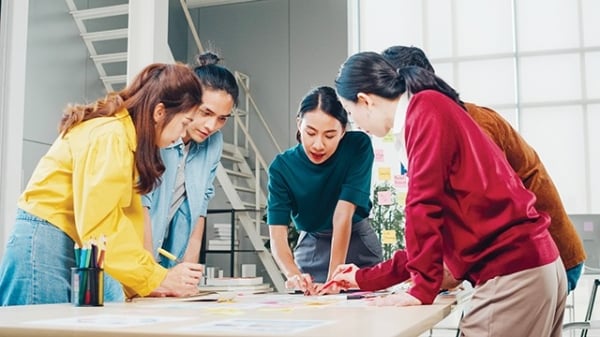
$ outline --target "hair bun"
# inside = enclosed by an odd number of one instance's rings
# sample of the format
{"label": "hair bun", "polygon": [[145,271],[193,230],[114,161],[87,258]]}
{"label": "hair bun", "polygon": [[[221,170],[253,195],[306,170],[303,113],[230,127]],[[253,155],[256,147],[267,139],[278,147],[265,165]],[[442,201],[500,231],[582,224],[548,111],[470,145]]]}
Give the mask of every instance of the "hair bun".
{"label": "hair bun", "polygon": [[209,51],[199,55],[197,58],[197,62],[200,66],[204,66],[212,64],[218,64],[221,60],[221,59],[218,55],[214,53]]}

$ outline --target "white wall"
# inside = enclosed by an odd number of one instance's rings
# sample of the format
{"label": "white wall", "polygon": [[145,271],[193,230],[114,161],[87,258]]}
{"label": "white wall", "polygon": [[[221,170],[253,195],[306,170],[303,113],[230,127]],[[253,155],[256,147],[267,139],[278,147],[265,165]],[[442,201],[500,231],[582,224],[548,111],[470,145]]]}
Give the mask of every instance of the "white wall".
{"label": "white wall", "polygon": [[600,139],[594,126],[600,125],[600,31],[600,23],[594,13],[600,13],[600,2],[592,0],[530,0],[526,1],[494,0],[413,1],[409,0],[349,0],[350,4],[360,13],[357,34],[353,38],[360,51],[370,50],[379,52],[392,45],[414,45],[423,49],[431,60],[438,74],[458,90],[464,100],[494,108],[518,129],[524,137],[538,152],[557,186],[569,213],[600,213],[600,151],[593,149]]}
{"label": "white wall", "polygon": [[[232,70],[237,70],[249,75],[251,80],[251,92],[259,107],[273,130],[275,137],[283,148],[295,145],[296,122],[295,116],[301,97],[313,87],[319,85],[332,85],[339,66],[347,56],[347,7],[346,0],[266,0],[254,2],[201,8],[193,10],[199,34],[205,48],[215,47],[225,59],[225,65]],[[251,126],[254,140],[258,143],[265,158],[269,163],[276,153],[262,130]],[[190,60],[197,53],[190,44]]]}
{"label": "white wall", "polygon": [[26,39],[27,35],[27,19],[29,7],[28,2],[5,1],[1,3],[0,52],[0,83],[4,83],[0,88],[0,186],[3,186],[0,190],[0,257],[4,252],[4,244],[12,227],[5,225],[13,222],[16,209],[15,205],[21,186],[22,171],[21,167],[23,123],[24,115],[25,77],[25,61],[23,54],[27,47]]}
{"label": "white wall", "polygon": [[2,23],[1,40],[2,70],[0,110],[0,180],[0,258],[4,249],[5,241],[13,226],[17,199],[39,159],[47,150],[57,135],[57,127],[64,108],[69,102],[85,102],[100,96],[104,89],[73,19],[70,15],[64,0],[32,1],[29,7],[29,1],[10,0],[2,2]]}

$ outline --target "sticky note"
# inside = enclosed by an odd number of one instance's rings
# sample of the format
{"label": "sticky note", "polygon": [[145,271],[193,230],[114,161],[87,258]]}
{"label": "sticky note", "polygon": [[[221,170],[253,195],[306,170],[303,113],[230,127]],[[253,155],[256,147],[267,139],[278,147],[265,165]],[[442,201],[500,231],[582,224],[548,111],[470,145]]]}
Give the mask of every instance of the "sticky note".
{"label": "sticky note", "polygon": [[408,181],[408,177],[405,175],[394,175],[394,186],[398,188],[407,188]]}
{"label": "sticky note", "polygon": [[384,160],[384,150],[382,149],[375,149],[374,152],[374,161],[377,162],[383,162]]}
{"label": "sticky note", "polygon": [[389,181],[391,180],[391,168],[389,167],[382,167],[378,168],[378,176],[379,180],[384,181],[386,180]]}
{"label": "sticky note", "polygon": [[403,206],[407,205],[406,204],[406,199],[407,193],[405,192],[398,192],[397,195],[397,204]]}
{"label": "sticky note", "polygon": [[583,231],[588,232],[592,232],[594,231],[594,227],[593,222],[589,221],[587,221],[583,223]]}
{"label": "sticky note", "polygon": [[383,230],[382,232],[382,236],[381,240],[383,244],[396,244],[397,240],[396,235],[396,231],[394,230]]}
{"label": "sticky note", "polygon": [[389,132],[391,133],[389,133],[383,137],[382,141],[385,143],[393,143],[395,141],[395,137],[393,133]]}
{"label": "sticky note", "polygon": [[391,205],[393,204],[392,195],[391,191],[379,191],[377,194],[378,200],[378,204],[381,205]]}

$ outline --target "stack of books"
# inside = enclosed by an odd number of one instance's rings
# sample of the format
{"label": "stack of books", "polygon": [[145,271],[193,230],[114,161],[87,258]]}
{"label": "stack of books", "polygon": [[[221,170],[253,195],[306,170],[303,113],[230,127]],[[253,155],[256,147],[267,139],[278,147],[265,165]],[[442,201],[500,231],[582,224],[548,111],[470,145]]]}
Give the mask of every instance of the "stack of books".
{"label": "stack of books", "polygon": [[[213,225],[214,229],[214,234],[213,238],[208,240],[207,250],[232,250],[232,245],[231,241],[232,239],[231,224],[227,223],[216,223]],[[234,242],[233,249],[239,249],[239,240],[236,239]]]}
{"label": "stack of books", "polygon": [[223,277],[221,278],[207,278],[205,284],[205,285],[198,287],[202,291],[227,292],[231,292],[247,294],[254,294],[272,292],[273,288],[268,284],[263,283],[263,277]]}

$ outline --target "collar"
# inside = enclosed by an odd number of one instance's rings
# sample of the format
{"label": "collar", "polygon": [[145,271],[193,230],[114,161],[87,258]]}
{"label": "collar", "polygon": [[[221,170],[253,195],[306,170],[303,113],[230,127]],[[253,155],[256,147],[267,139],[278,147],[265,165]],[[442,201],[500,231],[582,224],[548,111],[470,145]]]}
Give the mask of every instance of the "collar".
{"label": "collar", "polygon": [[[183,141],[181,137],[178,140],[166,147],[167,148],[172,148],[183,147]],[[192,142],[192,140],[189,141]]]}
{"label": "collar", "polygon": [[391,132],[395,135],[400,135],[403,139],[404,128],[406,116],[406,112],[410,101],[410,98],[408,92],[401,95],[396,108],[393,127]]}
{"label": "collar", "polygon": [[135,152],[137,147],[137,142],[136,129],[130,114],[127,109],[123,108],[114,115],[115,118],[119,120],[123,120],[125,124],[125,130],[127,137],[129,145],[131,151]]}

